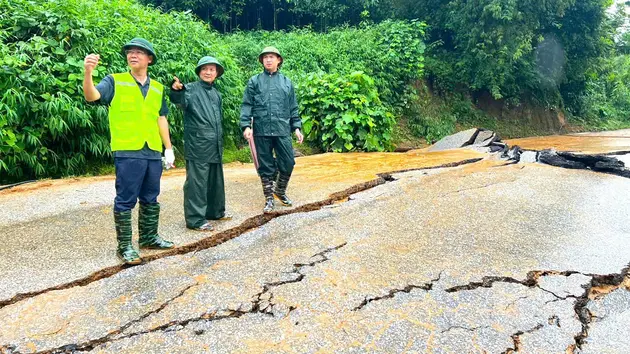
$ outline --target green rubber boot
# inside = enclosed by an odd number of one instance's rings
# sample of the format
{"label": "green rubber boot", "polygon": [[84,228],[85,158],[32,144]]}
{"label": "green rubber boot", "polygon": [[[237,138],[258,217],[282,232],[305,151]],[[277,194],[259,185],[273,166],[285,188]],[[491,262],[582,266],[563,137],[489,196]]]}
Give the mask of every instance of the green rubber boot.
{"label": "green rubber boot", "polygon": [[175,245],[171,242],[163,239],[158,235],[158,230],[160,207],[160,203],[155,203],[151,204],[140,204],[139,213],[139,244],[140,248],[151,249],[171,249]]}
{"label": "green rubber boot", "polygon": [[142,261],[137,251],[132,247],[132,220],[131,211],[114,212],[115,225],[116,229],[118,245],[117,250],[117,255],[127,264],[140,264]]}

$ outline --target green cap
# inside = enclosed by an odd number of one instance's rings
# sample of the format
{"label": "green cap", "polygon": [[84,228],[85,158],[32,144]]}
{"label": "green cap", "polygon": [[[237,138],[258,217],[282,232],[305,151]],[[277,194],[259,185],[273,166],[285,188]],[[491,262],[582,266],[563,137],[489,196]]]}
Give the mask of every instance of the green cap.
{"label": "green cap", "polygon": [[279,67],[282,65],[283,59],[282,55],[281,55],[279,50],[275,47],[271,46],[268,46],[264,48],[259,55],[259,62],[261,63],[263,62],[262,59],[265,54],[275,54],[280,58],[281,62],[278,67]]}
{"label": "green cap", "polygon": [[143,49],[147,51],[153,58],[152,62],[148,65],[154,65],[157,61],[157,57],[153,48],[153,45],[148,41],[142,38],[134,38],[122,47],[122,54],[126,57],[125,51],[134,47]]}
{"label": "green cap", "polygon": [[217,69],[217,78],[218,78],[222,76],[224,72],[224,68],[223,67],[217,59],[211,56],[204,56],[199,60],[196,68],[194,69],[198,77],[202,66],[210,64],[215,64]]}

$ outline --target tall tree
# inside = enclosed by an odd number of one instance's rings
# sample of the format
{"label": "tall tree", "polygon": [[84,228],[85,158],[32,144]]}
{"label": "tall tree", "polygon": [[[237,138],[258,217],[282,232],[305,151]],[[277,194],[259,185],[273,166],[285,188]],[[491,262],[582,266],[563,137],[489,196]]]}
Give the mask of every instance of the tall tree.
{"label": "tall tree", "polygon": [[[487,90],[496,98],[518,98],[526,91],[542,94],[549,89],[544,73],[552,69],[558,75],[554,90],[558,93],[559,85],[573,84],[583,79],[585,70],[609,48],[614,28],[606,14],[606,9],[612,4],[612,0],[452,0],[448,1],[432,0],[392,0],[397,15],[411,18],[416,17],[426,21],[430,28],[428,42],[433,44],[432,56],[427,59],[427,70],[435,79],[446,85],[464,84],[471,90]],[[553,62],[554,68],[543,66]]]}

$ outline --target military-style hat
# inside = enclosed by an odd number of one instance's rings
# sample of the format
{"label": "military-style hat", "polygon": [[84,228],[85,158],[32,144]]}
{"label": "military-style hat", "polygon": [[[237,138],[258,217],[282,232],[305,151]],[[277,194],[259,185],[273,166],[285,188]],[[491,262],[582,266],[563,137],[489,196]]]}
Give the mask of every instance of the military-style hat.
{"label": "military-style hat", "polygon": [[262,59],[265,54],[271,54],[269,53],[275,54],[279,57],[281,61],[278,67],[279,67],[282,65],[283,59],[282,55],[281,55],[279,50],[275,47],[271,46],[268,46],[264,48],[259,55],[259,62],[263,64],[263,60]]}
{"label": "military-style hat", "polygon": [[217,69],[217,78],[221,77],[222,76],[224,72],[224,68],[223,67],[217,59],[211,56],[204,56],[199,60],[196,68],[194,69],[198,77],[200,72],[200,71],[203,66],[209,64],[215,64]]}
{"label": "military-style hat", "polygon": [[157,57],[153,48],[153,45],[148,41],[142,38],[134,38],[122,47],[122,54],[126,57],[125,51],[134,47],[140,48],[146,50],[153,58],[152,62],[148,65],[154,65],[157,61]]}

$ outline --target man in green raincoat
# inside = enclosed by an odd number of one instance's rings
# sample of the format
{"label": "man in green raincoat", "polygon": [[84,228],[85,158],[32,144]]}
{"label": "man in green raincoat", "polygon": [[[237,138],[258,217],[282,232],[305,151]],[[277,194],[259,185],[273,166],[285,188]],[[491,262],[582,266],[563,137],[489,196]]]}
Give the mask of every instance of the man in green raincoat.
{"label": "man in green raincoat", "polygon": [[279,72],[283,59],[278,49],[274,47],[265,47],[257,58],[264,68],[263,72],[250,78],[245,89],[241,110],[240,124],[245,140],[254,139],[258,164],[257,171],[261,179],[265,201],[263,212],[267,213],[272,211],[274,207],[274,194],[285,206],[291,206],[292,202],[286,193],[287,188],[295,163],[291,137],[291,133],[295,132],[298,142],[302,144],[303,136],[300,129],[302,125],[298,112],[298,107],[295,90],[292,81]]}
{"label": "man in green raincoat", "polygon": [[224,73],[224,69],[217,59],[206,56],[200,59],[195,70],[199,81],[183,85],[176,76],[169,96],[172,102],[180,106],[184,111],[184,155],[186,162],[186,180],[184,186],[184,209],[187,228],[199,231],[212,231],[213,227],[208,220],[226,220],[232,218],[225,212],[225,202],[224,179],[222,161],[223,150],[222,111],[222,98],[215,86],[215,80]]}

